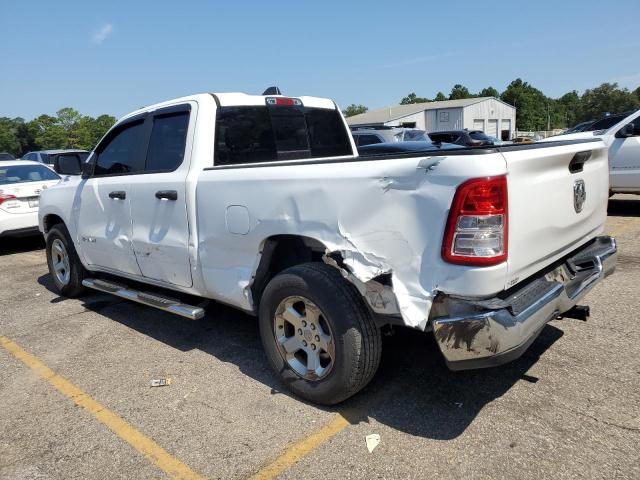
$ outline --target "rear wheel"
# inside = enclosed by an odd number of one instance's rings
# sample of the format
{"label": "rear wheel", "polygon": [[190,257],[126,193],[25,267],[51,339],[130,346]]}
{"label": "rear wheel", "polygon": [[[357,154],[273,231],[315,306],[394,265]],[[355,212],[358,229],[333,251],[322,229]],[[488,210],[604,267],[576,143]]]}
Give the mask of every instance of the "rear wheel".
{"label": "rear wheel", "polygon": [[52,227],[47,234],[46,239],[46,252],[48,267],[54,283],[61,295],[69,297],[74,297],[78,296],[86,290],[81,281],[86,277],[86,271],[79,259],[73,243],[65,226],[61,224]]}
{"label": "rear wheel", "polygon": [[324,404],[335,404],[353,395],[366,386],[377,370],[381,354],[381,343],[380,332],[362,298],[353,285],[349,283],[332,267],[318,263],[308,263],[289,268],[272,279],[264,291],[261,302],[259,323],[262,342],[270,364],[288,388],[298,395],[313,402]]}

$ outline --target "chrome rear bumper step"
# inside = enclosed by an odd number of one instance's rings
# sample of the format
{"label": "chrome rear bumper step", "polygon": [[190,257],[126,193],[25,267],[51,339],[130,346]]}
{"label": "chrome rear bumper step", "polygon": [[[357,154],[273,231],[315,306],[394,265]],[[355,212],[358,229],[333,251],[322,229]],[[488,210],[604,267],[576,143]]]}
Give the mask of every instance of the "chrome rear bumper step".
{"label": "chrome rear bumper step", "polygon": [[169,298],[157,293],[153,293],[138,291],[118,283],[99,279],[84,279],[82,283],[85,287],[111,294],[116,296],[152,307],[193,320],[204,318],[205,312],[203,308],[186,304],[174,299]]}
{"label": "chrome rear bumper step", "polygon": [[481,300],[442,296],[441,300],[451,314],[433,318],[432,323],[434,334],[448,366],[453,371],[496,366],[520,357],[542,330],[547,322],[560,316],[584,319],[588,318],[588,308],[576,305],[597,283],[615,271],[617,256],[617,246],[614,238],[602,235],[557,262],[552,270],[544,270],[533,276],[528,284],[513,287],[507,296]]}

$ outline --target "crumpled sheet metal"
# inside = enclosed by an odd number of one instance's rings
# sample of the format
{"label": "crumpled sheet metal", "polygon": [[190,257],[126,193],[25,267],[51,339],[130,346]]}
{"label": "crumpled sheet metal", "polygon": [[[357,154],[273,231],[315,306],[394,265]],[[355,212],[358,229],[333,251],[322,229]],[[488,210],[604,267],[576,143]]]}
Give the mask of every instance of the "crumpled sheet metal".
{"label": "crumpled sheet metal", "polygon": [[[205,171],[198,180],[197,205],[207,205],[207,211],[198,215],[198,249],[206,291],[217,294],[215,298],[248,310],[253,310],[250,288],[265,240],[277,235],[294,235],[307,237],[322,244],[326,253],[339,255],[346,278],[354,283],[376,311],[399,314],[407,326],[426,329],[433,299],[438,289],[438,280],[452,273],[439,264],[444,223],[456,185],[477,171],[485,175],[492,170],[488,167],[490,154],[474,162],[474,157],[452,156],[397,158],[383,160],[254,168]],[[231,234],[225,224],[225,210],[228,205],[245,205],[249,213],[249,231],[246,235]],[[386,274],[391,276],[391,290],[373,279]]]}

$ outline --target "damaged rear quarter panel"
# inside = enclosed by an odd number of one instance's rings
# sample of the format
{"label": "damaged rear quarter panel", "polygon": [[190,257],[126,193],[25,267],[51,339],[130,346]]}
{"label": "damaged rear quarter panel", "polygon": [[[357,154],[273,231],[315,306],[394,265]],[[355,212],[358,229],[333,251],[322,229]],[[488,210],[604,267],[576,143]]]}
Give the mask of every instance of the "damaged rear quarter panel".
{"label": "damaged rear quarter panel", "polygon": [[[440,252],[444,226],[455,187],[468,178],[505,174],[505,165],[502,156],[496,153],[476,155],[464,155],[383,159],[333,163],[292,164],[245,168],[210,169],[201,173],[196,190],[198,249],[205,288],[211,297],[247,310],[252,309],[249,287],[260,258],[260,252],[265,240],[271,236],[285,234],[309,237],[321,242],[328,251],[339,254],[350,274],[364,284],[383,274],[391,274],[396,306],[406,325],[425,329],[433,297],[444,286],[457,290],[482,291],[494,288],[486,277],[468,274],[472,269],[460,269],[442,262]],[[249,213],[249,232],[242,235],[231,233],[225,221],[226,208],[232,205],[245,206]],[[490,281],[503,286],[505,275],[495,269]],[[376,285],[371,284],[375,298]]]}

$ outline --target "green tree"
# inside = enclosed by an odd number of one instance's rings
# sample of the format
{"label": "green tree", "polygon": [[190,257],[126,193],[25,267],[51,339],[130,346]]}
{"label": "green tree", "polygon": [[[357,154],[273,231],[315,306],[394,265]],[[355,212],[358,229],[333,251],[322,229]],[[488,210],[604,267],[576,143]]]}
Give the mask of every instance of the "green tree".
{"label": "green tree", "polygon": [[504,92],[500,96],[501,100],[516,107],[516,125],[519,130],[528,130],[533,131],[546,129],[547,125],[547,115],[550,110],[550,103],[546,96],[540,91],[521,79],[519,78],[510,83]]}
{"label": "green tree", "polygon": [[[116,122],[116,118],[112,116],[103,114],[94,119],[91,125],[91,148],[95,147],[99,141],[106,133]],[[361,106],[357,106],[365,109],[361,113],[368,111],[366,107],[360,105]]]}
{"label": "green tree", "polygon": [[30,133],[34,139],[36,144],[42,149],[57,149],[66,148],[67,143],[66,134],[62,126],[57,123],[57,118],[49,115],[43,114],[29,122],[28,127]]}
{"label": "green tree", "polygon": [[17,131],[15,121],[6,117],[0,117],[0,152],[7,152],[19,157],[21,153],[20,143],[17,136]]}
{"label": "green tree", "polygon": [[24,155],[26,153],[31,151],[39,149],[34,139],[29,130],[28,125],[22,117],[18,117],[13,119],[15,127],[16,136],[20,145],[20,155]]}
{"label": "green tree", "polygon": [[580,120],[586,120],[600,118],[604,113],[611,112],[623,112],[640,108],[640,99],[626,88],[619,89],[617,83],[604,83],[595,88],[586,90],[581,99]]}
{"label": "green tree", "polygon": [[[367,106],[362,105],[350,104],[350,105],[346,107],[343,111],[343,113],[345,117],[349,117],[367,112],[368,110]],[[96,122],[100,119],[105,116],[103,116],[96,119]]]}
{"label": "green tree", "polygon": [[469,92],[468,88],[460,84],[453,85],[453,87],[449,96],[450,101],[451,100],[470,98],[474,96]]}
{"label": "green tree", "polygon": [[434,101],[446,101],[447,99],[446,95],[440,91],[435,95]]}
{"label": "green tree", "polygon": [[640,86],[633,91],[633,92],[636,97],[640,100]]}
{"label": "green tree", "polygon": [[555,107],[554,126],[561,128],[573,126],[580,122],[579,120],[581,100],[580,96],[576,90],[567,93],[555,101]]}
{"label": "green tree", "polygon": [[478,94],[479,97],[490,97],[499,98],[499,92],[494,87],[488,86],[490,87],[483,88]]}
{"label": "green tree", "polygon": [[400,103],[402,105],[412,104],[419,103],[425,103],[431,101],[427,98],[419,97],[418,98],[414,92],[410,92],[406,97],[403,97]]}

